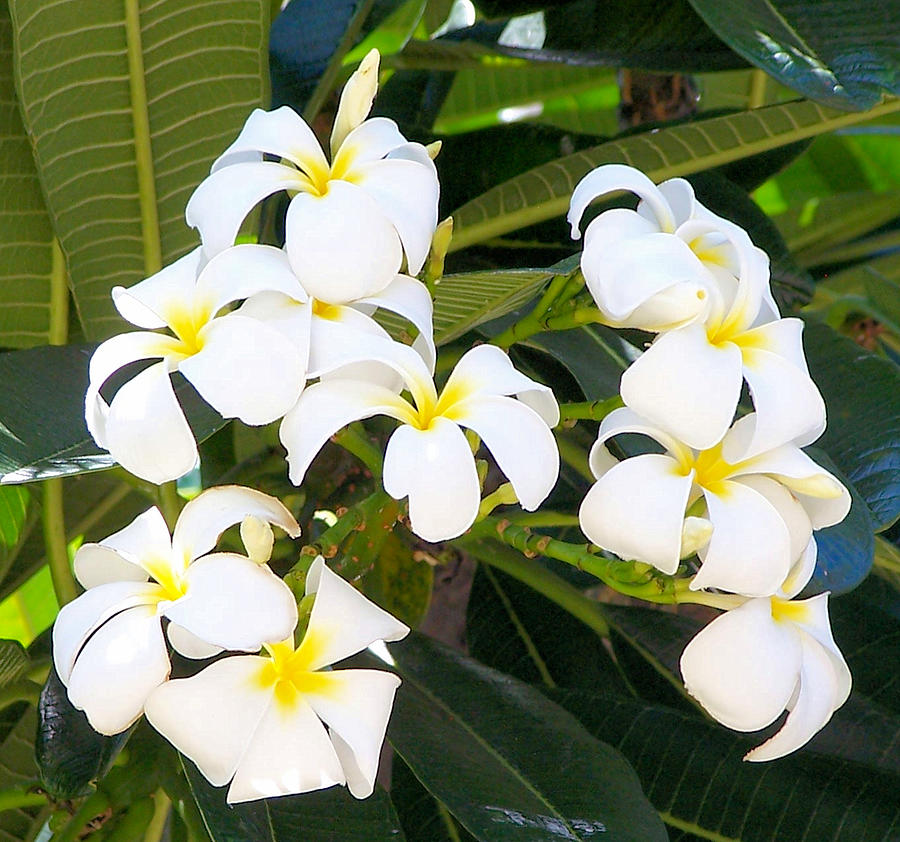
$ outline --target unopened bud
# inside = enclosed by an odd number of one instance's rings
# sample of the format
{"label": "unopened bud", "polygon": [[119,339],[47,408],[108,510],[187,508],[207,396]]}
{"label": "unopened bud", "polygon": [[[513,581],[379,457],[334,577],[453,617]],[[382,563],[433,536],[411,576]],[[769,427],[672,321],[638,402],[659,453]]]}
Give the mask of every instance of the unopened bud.
{"label": "unopened bud", "polygon": [[683,560],[693,555],[700,549],[707,544],[712,534],[713,526],[710,520],[700,517],[689,516],[685,518],[682,530],[681,551],[680,556]]}
{"label": "unopened bud", "polygon": [[271,557],[274,541],[274,536],[272,528],[268,523],[253,515],[248,515],[243,520],[240,527],[240,534],[249,558],[257,564],[266,564]]}
{"label": "unopened bud", "polygon": [[332,156],[334,156],[349,133],[364,121],[370,111],[377,89],[380,54],[377,49],[372,49],[364,58],[355,72],[351,75],[342,92],[330,141]]}

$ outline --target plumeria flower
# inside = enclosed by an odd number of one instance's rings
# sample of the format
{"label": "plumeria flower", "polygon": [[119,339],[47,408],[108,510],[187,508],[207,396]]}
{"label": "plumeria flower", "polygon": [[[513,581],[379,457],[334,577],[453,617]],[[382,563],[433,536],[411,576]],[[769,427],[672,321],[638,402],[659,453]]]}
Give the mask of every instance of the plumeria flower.
{"label": "plumeria flower", "polygon": [[[776,592],[797,560],[807,552],[813,531],[840,522],[850,509],[850,495],[844,486],[793,443],[785,444],[760,454],[745,456],[748,444],[754,439],[755,414],[738,420],[723,441],[708,450],[697,451],[626,407],[611,412],[601,423],[598,439],[591,451],[590,464],[597,481],[583,501],[579,515],[582,530],[593,543],[624,558],[645,561],[668,575],[676,573],[680,559],[695,550],[703,562],[690,588],[716,588],[748,596],[768,596]],[[609,438],[624,433],[639,433],[656,440],[667,452],[642,454],[618,462],[605,447]]]}
{"label": "plumeria flower", "polygon": [[154,507],[136,518],[130,525],[101,542],[84,544],[74,556],[75,576],[87,591],[61,609],[53,629],[53,660],[73,706],[85,712],[93,728],[106,735],[125,731],[141,714],[148,694],[167,679],[171,669],[161,620],[168,618],[167,636],[174,647],[186,657],[207,657],[223,649],[255,651],[265,642],[285,639],[298,621],[296,604],[290,589],[259,560],[231,553],[209,553],[225,529],[250,517],[276,525],[293,537],[299,536],[299,525],[278,500],[248,488],[225,486],[207,489],[184,507],[171,537],[161,513]]}
{"label": "plumeria flower", "polygon": [[291,481],[299,485],[315,455],[331,435],[350,422],[382,414],[402,422],[389,440],[385,454],[383,480],[385,491],[397,500],[408,496],[411,528],[419,536],[432,543],[459,536],[473,524],[482,498],[474,457],[461,427],[468,427],[480,437],[510,481],[523,508],[536,510],[555,484],[560,460],[551,429],[559,420],[559,411],[551,390],[516,371],[505,352],[491,345],[478,346],[463,355],[439,396],[430,373],[417,352],[393,342],[381,353],[371,344],[371,360],[388,365],[400,374],[411,396],[410,402],[385,385],[345,376],[327,378],[308,388],[282,422],[280,436],[288,452]]}
{"label": "plumeria flower", "polygon": [[[306,381],[305,359],[281,332],[261,321],[236,312],[217,315],[226,305],[272,287],[278,280],[258,270],[258,254],[246,245],[224,251],[202,267],[199,248],[147,279],[130,288],[115,287],[112,294],[115,305],[125,320],[148,330],[120,334],[99,345],[91,359],[85,405],[86,424],[95,441],[131,473],[158,484],[180,477],[192,469],[198,459],[197,444],[174,392],[170,374],[179,370],[209,404],[226,418],[238,417],[247,424],[262,425],[278,419],[294,404]],[[109,405],[101,394],[101,386],[120,368],[136,361],[158,359],[119,388]],[[171,333],[151,332],[166,327]]]}
{"label": "plumeria flower", "polygon": [[851,687],[851,673],[833,638],[829,622],[826,592],[805,600],[792,600],[811,577],[814,565],[803,561],[779,593],[770,597],[751,599],[715,619],[688,644],[681,658],[681,671],[688,691],[719,722],[737,731],[756,731],[774,722],[786,708],[790,712],[783,726],[775,735],[745,756],[746,761],[764,761],[779,758],[802,747],[829,721],[834,711],[847,700]]}
{"label": "plumeria flower", "polygon": [[[425,262],[437,221],[438,183],[434,165],[422,144],[407,142],[393,121],[382,117],[366,120],[377,88],[379,55],[375,49],[368,54],[343,90],[332,134],[330,164],[309,126],[290,108],[253,112],[235,142],[214,162],[211,174],[197,189],[186,206],[187,223],[199,229],[208,255],[232,245],[245,215],[264,197],[284,189],[292,196],[286,218],[286,247],[292,266],[308,294],[326,303],[340,304],[377,294],[391,283],[399,271],[405,253],[409,273],[417,274]],[[263,160],[263,154],[277,156],[281,161]]]}
{"label": "plumeria flower", "polygon": [[305,363],[306,377],[312,379],[356,359],[367,360],[366,337],[374,337],[379,344],[390,340],[390,336],[371,316],[377,308],[384,309],[402,316],[418,329],[419,335],[413,344],[432,371],[436,357],[432,323],[433,301],[424,283],[399,273],[384,290],[369,297],[343,304],[327,304],[308,295],[294,273],[284,250],[264,245],[237,246],[251,254],[257,283],[270,287],[271,291],[261,292],[248,299],[237,312],[258,320],[281,331],[294,344]]}
{"label": "plumeria flower", "polygon": [[395,641],[404,637],[410,629],[374,604],[326,567],[320,555],[307,573],[306,594],[316,594],[307,630],[296,649],[291,639],[265,646],[265,654],[229,657],[217,661],[193,677],[170,681],[156,689],[146,704],[147,718],[177,749],[191,759],[214,787],[231,782],[226,801],[235,803],[346,784],[355,798],[367,798],[373,791],[379,756],[399,678],[384,671],[363,669],[326,669],[377,641]]}
{"label": "plumeria flower", "polygon": [[[615,209],[600,213],[586,228],[581,266],[586,283],[599,308],[613,325],[663,332],[706,317],[713,302],[711,297],[734,294],[735,278],[740,274],[742,261],[763,272],[769,263],[765,253],[754,247],[746,233],[738,226],[712,213],[696,200],[690,183],[678,177],[657,185],[638,170],[618,163],[598,167],[581,180],[574,190],[567,217],[574,238],[580,238],[579,224],[588,206],[595,198],[624,189],[641,197],[637,210]],[[769,318],[778,318],[777,308],[767,289],[762,302]]]}

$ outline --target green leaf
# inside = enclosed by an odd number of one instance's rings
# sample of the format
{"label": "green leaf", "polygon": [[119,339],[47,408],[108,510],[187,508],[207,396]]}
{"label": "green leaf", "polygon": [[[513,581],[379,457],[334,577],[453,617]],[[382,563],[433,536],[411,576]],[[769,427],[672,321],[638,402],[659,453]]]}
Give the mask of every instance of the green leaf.
{"label": "green leaf", "polygon": [[450,248],[454,251],[540,221],[565,215],[575,184],[592,169],[603,163],[625,163],[639,168],[655,181],[686,175],[719,166],[829,131],[900,110],[900,100],[892,100],[864,114],[847,114],[804,101],[766,107],[727,116],[710,118],[633,135],[572,154],[524,173],[492,189],[454,211],[454,237]]}
{"label": "green leaf", "polygon": [[[0,790],[16,789],[27,790],[37,786],[40,782],[34,755],[34,738],[37,719],[34,705],[20,703],[6,708],[0,712]],[[30,807],[0,811],[0,842],[22,842],[33,838],[35,818],[38,809]]]}
{"label": "green leaf", "polygon": [[853,0],[691,0],[691,4],[714,32],[737,52],[784,84],[823,104],[843,108],[864,109],[876,104],[884,92],[900,94],[900,7],[890,3],[876,10],[863,8]]}
{"label": "green leaf", "polygon": [[18,641],[10,640],[0,640],[0,688],[5,687],[23,677],[29,665],[29,659],[23,647]]}
{"label": "green leaf", "polygon": [[9,488],[0,488],[0,545],[4,551],[8,552],[18,544],[25,526],[30,494],[27,488],[11,487]]}
{"label": "green leaf", "polygon": [[[371,570],[360,579],[359,586],[363,593],[378,605],[412,628],[418,627],[427,612],[430,602],[435,570],[425,561],[414,558],[412,549],[395,530],[380,529],[385,538],[379,547]],[[354,543],[362,539],[374,545],[373,536],[369,528],[355,536]]]}
{"label": "green leaf", "polygon": [[50,4],[37,0],[11,0],[19,99],[54,226],[66,256],[74,294],[86,336],[100,339],[122,329],[108,293],[114,285],[131,285],[188,251],[198,240],[182,221],[186,201],[213,161],[234,138],[252,108],[265,104],[269,0],[221,0],[215,3],[186,3],[174,0],[139,5],[137,0],[114,4],[101,0],[64,0]]}
{"label": "green leaf", "polygon": [[58,801],[89,794],[93,789],[92,783],[105,774],[128,737],[127,731],[113,737],[102,736],[91,727],[84,713],[75,709],[69,701],[66,689],[53,668],[42,692],[38,708],[39,716],[35,752],[43,786]]}
{"label": "green leaf", "polygon": [[804,344],[811,375],[824,397],[828,414],[828,427],[816,445],[827,453],[856,488],[869,507],[876,531],[886,528],[900,516],[900,370],[894,363],[874,355],[819,322],[808,321],[804,333]]}
{"label": "green leaf", "polygon": [[[112,458],[96,446],[86,428],[83,412],[84,395],[88,382],[88,363],[95,346],[46,346],[0,354],[0,389],[6,397],[0,411],[0,483],[17,483],[108,468],[115,464]],[[177,376],[175,389],[196,436],[201,441],[223,426],[226,422],[203,401],[186,381]]]}
{"label": "green leaf", "polygon": [[42,195],[28,139],[19,114],[15,96],[13,74],[12,32],[7,3],[0,5],[0,196],[5,197],[0,212],[0,281],[0,347],[26,347],[47,342],[49,338],[50,308],[50,277],[53,264],[53,233]]}
{"label": "green leaf", "polygon": [[404,836],[388,795],[378,787],[368,799],[356,800],[345,787],[337,786],[329,789],[235,805],[226,805],[226,788],[213,788],[189,761],[184,761],[186,773],[212,842],[293,842],[301,839],[306,842],[403,842]]}
{"label": "green leaf", "polygon": [[422,782],[478,840],[546,840],[550,834],[572,840],[588,840],[601,831],[610,842],[624,840],[665,840],[664,828],[644,797],[628,765],[614,750],[590,737],[572,718],[531,688],[415,633],[390,649],[404,683],[398,694],[389,730],[389,741]]}

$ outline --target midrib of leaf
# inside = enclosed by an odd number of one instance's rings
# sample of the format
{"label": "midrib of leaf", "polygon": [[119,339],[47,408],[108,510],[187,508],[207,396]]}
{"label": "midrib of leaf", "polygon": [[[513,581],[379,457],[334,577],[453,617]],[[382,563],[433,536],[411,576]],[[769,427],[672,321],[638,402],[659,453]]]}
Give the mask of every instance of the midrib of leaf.
{"label": "midrib of leaf", "polygon": [[660,816],[666,824],[680,830],[684,831],[711,842],[742,842],[741,838],[728,837],[710,830],[694,823],[685,821],[677,818],[666,812],[659,812]]}
{"label": "midrib of leaf", "polygon": [[[830,131],[884,116],[900,110],[900,99],[894,98],[864,113],[846,113],[804,101],[766,107],[733,115],[708,119],[639,134],[584,150],[540,166],[491,189],[453,212],[454,234],[449,248],[450,252],[565,214],[575,182],[601,163],[621,162],[637,166],[656,182],[713,168]],[[543,183],[544,196],[533,202],[519,186],[524,179],[535,179]],[[687,153],[683,160],[668,162],[660,142],[670,140],[684,148]],[[736,142],[720,148],[712,138],[723,131],[732,135]],[[504,210],[505,191],[516,191],[513,210]],[[695,155],[691,144],[700,139],[711,151]],[[649,153],[663,162],[655,166],[640,166]],[[759,132],[761,136],[743,141],[740,129]],[[779,122],[788,122],[793,127],[783,132],[771,129]]]}
{"label": "midrib of leaf", "polygon": [[144,271],[149,277],[162,269],[162,249],[158,213],[144,65],[138,0],[125,0],[125,23],[132,119],[134,129],[135,159],[139,192],[139,199],[143,245]]}
{"label": "midrib of leaf", "polygon": [[[535,796],[561,822],[571,835],[570,839],[577,840],[582,838],[543,793],[539,790],[511,763],[497,750],[486,741],[471,727],[467,721],[420,682],[408,674],[404,674],[404,678],[416,687],[418,691],[447,715],[453,723],[457,724],[465,730],[486,752],[497,760],[521,785]],[[402,755],[402,751],[397,750]]]}

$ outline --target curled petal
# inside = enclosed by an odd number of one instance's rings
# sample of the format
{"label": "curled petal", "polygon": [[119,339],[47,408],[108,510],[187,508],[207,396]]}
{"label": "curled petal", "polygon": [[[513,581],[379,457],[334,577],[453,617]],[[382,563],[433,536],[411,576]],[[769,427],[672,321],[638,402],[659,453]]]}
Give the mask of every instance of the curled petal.
{"label": "curled petal", "polygon": [[360,171],[360,166],[382,159],[394,150],[409,144],[393,120],[383,117],[376,117],[363,121],[348,134],[335,155],[332,169],[334,177],[339,178],[347,177],[354,180]]}
{"label": "curled petal", "polygon": [[231,485],[209,488],[187,503],[176,523],[172,540],[174,554],[185,559],[185,567],[189,562],[205,554],[215,546],[221,534],[229,527],[242,522],[244,518],[251,515],[279,527],[294,539],[300,535],[300,528],[293,516],[279,500],[254,489]]}
{"label": "curled petal", "polygon": [[391,390],[382,386],[354,380],[335,379],[318,383],[304,390],[294,408],[286,414],[280,427],[279,437],[287,452],[290,479],[296,486],[301,483],[310,463],[330,436],[351,422],[382,414],[410,423],[414,422],[416,416],[411,406]]}
{"label": "curled petal", "polygon": [[777,596],[790,599],[796,596],[806,585],[812,577],[815,570],[817,555],[817,545],[814,537],[811,537],[805,549],[794,563]]}
{"label": "curled petal", "polygon": [[142,714],[145,701],[151,692],[168,678],[170,667],[167,651],[155,605],[140,605],[121,612],[109,620],[90,637],[80,652],[67,684],[69,700],[78,709],[84,711],[93,729],[105,735],[117,734],[129,727]]}
{"label": "curled petal", "polygon": [[360,187],[345,181],[331,181],[326,195],[298,194],[290,203],[286,219],[286,246],[292,268],[303,287],[312,297],[331,304],[345,303],[376,294],[387,286],[399,271],[402,259],[402,246],[397,231],[376,200]]}
{"label": "curled petal", "polygon": [[238,656],[220,659],[191,678],[169,681],[157,688],[147,699],[145,713],[150,723],[182,753],[192,760],[210,783],[221,787],[231,779],[273,697],[272,690],[259,682],[259,675],[270,660],[256,656]]}
{"label": "curled petal", "polygon": [[173,301],[188,302],[194,297],[195,283],[202,259],[202,248],[198,247],[150,277],[128,288],[118,286],[111,289],[113,302],[120,314],[129,322],[145,329],[158,329],[167,326],[166,314]]}
{"label": "curled petal", "polygon": [[465,532],[475,520],[481,500],[479,483],[474,459],[465,436],[456,424],[442,417],[435,417],[426,431],[407,425],[400,426],[389,439],[385,454],[383,480],[385,491],[397,500],[409,496],[410,527],[415,534],[429,542],[437,542],[457,537]]}
{"label": "curled petal", "polygon": [[160,484],[181,477],[193,468],[198,458],[196,442],[175,395],[165,362],[152,365],[120,388],[113,399],[106,419],[105,444],[110,453],[125,469],[142,478]]}
{"label": "curled petal", "polygon": [[268,196],[281,190],[298,191],[309,189],[309,179],[292,167],[273,162],[256,162],[238,163],[216,170],[200,184],[189,199],[185,213],[187,224],[199,230],[207,257],[211,257],[233,245],[244,218],[257,203]]}
{"label": "curled petal", "polygon": [[691,640],[681,656],[680,666],[687,690],[715,719],[730,728],[740,731],[755,731],[767,726],[782,713],[794,693],[800,674],[802,656],[800,636],[792,626],[773,622],[770,599],[754,599],[719,616]]}
{"label": "curled petal", "polygon": [[595,545],[613,552],[627,560],[636,559],[650,564],[667,574],[675,574],[680,558],[683,523],[694,473],[682,474],[675,460],[666,455],[646,454],[624,460],[607,471],[588,492],[580,508],[579,519],[583,532]]}
{"label": "curled petal", "polygon": [[97,543],[87,543],[78,548],[74,560],[74,572],[77,580],[84,588],[89,589],[104,584],[127,581],[136,582],[145,582],[149,579],[147,572],[137,565],[130,562],[114,550]]}
{"label": "curled petal", "polygon": [[162,613],[203,641],[230,650],[256,652],[266,642],[278,642],[290,636],[297,622],[296,602],[288,586],[265,565],[260,565],[245,557],[229,553],[216,553],[199,559],[189,566],[184,576],[186,592],[182,598],[161,606]]}
{"label": "curled petal", "polygon": [[713,531],[708,547],[700,553],[703,564],[691,583],[691,589],[717,588],[752,597],[768,596],[777,592],[786,578],[792,565],[790,536],[787,526],[771,503],[757,491],[738,482],[723,481],[713,494],[708,488],[704,490]]}
{"label": "curled petal", "polygon": [[283,416],[295,403],[306,381],[303,359],[296,346],[279,331],[255,319],[232,313],[212,321],[202,332],[203,348],[179,364],[179,369],[206,401],[225,418],[238,418],[248,425],[267,424]]}
{"label": "curled petal", "polygon": [[166,635],[175,651],[185,657],[196,660],[203,660],[214,657],[224,651],[222,647],[213,645],[202,640],[177,623],[169,622],[166,631]]}
{"label": "curled petal", "polygon": [[696,449],[707,449],[718,443],[731,425],[740,394],[742,382],[740,350],[730,342],[717,347],[708,341],[705,327],[700,324],[693,324],[662,334],[623,374],[621,380],[621,396],[626,405],[645,418],[669,431],[677,438]]}
{"label": "curled petal", "polygon": [[[409,628],[369,600],[354,587],[328,568],[320,555],[309,569],[306,582],[306,594],[316,594],[306,635],[297,650],[298,656],[302,658],[306,669],[317,670],[335,663],[361,651],[376,641],[381,640],[390,642],[400,640],[408,634]],[[354,622],[346,622],[350,616]]]}
{"label": "curled petal", "polygon": [[114,550],[135,564],[140,564],[143,559],[167,559],[171,553],[172,543],[169,529],[161,512],[157,507],[152,507],[138,516],[126,527],[103,540],[101,544]]}
{"label": "curled petal", "polygon": [[775,510],[786,526],[790,537],[790,548],[789,555],[792,566],[806,551],[812,536],[812,527],[809,517],[801,504],[791,492],[781,484],[769,477],[758,475],[746,475],[735,481],[752,489],[764,497]]}
{"label": "curled petal", "polygon": [[452,420],[475,431],[480,437],[504,474],[508,477],[523,508],[532,511],[538,508],[556,484],[559,471],[559,454],[553,434],[542,418],[531,408],[509,397],[482,395],[457,404],[454,408]]}
{"label": "curled petal", "polygon": [[[699,212],[705,212],[713,217],[696,199],[692,186],[688,181],[682,178],[672,178],[658,184],[657,189],[668,205],[673,215],[676,227],[691,219]],[[636,211],[651,220],[656,218],[652,210],[642,202]]]}
{"label": "curled petal", "polygon": [[[676,438],[627,407],[620,407],[608,414],[601,423],[595,448],[600,447],[612,437],[625,433],[634,433],[650,437],[665,447],[678,462],[686,466],[692,464],[693,456],[690,450]],[[596,463],[598,468],[604,467],[603,473],[609,468],[608,459],[598,450],[596,457],[592,448],[591,462],[592,466]],[[595,471],[595,475],[598,479],[601,474]]]}

